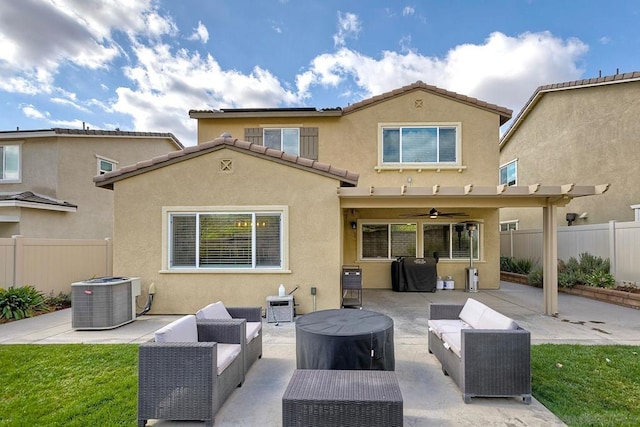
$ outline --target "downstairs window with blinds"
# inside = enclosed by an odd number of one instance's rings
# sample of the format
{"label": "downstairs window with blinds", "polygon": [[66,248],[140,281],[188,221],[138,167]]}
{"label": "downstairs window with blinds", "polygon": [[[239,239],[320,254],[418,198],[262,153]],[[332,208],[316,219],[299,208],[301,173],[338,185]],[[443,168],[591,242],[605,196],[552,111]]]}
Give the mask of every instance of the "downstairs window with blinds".
{"label": "downstairs window with blinds", "polygon": [[205,213],[175,213],[169,215],[170,229],[170,242],[169,263],[170,269],[282,269],[282,212],[207,212]]}

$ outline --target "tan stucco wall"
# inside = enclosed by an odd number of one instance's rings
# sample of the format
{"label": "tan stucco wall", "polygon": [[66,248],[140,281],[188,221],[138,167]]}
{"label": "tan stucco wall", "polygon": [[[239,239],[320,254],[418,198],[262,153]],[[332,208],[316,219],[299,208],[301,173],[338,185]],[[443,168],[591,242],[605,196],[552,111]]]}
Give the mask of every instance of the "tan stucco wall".
{"label": "tan stucco wall", "polygon": [[[640,175],[640,123],[638,116],[640,109],[640,82],[632,82],[546,93],[516,131],[501,151],[500,159],[501,165],[518,158],[518,185],[575,183],[585,185],[612,184],[604,196],[575,198],[564,208],[558,208],[558,225],[567,225],[565,218],[566,212],[587,213],[588,219],[575,221],[574,225],[605,223],[611,220],[624,221],[634,221],[634,215],[630,205],[640,204],[640,187],[637,180]],[[539,209],[504,209],[501,214],[501,221],[518,220],[520,229],[536,229],[542,227],[542,215]]]}
{"label": "tan stucco wall", "polygon": [[[121,137],[78,137],[58,136],[60,137],[23,139],[21,156],[22,178],[20,183],[4,184],[0,182],[0,192],[11,192],[32,191],[38,194],[78,205],[77,212],[55,212],[38,209],[19,208],[20,221],[16,227],[0,227],[1,237],[8,237],[18,229],[20,234],[26,237],[84,239],[100,239],[113,236],[113,192],[96,187],[92,180],[97,173],[97,156],[116,161],[119,168],[178,149],[170,139]],[[11,141],[2,141],[7,144]]]}
{"label": "tan stucco wall", "polygon": [[[114,275],[141,276],[145,294],[151,282],[155,283],[157,291],[151,313],[193,313],[210,302],[221,300],[228,306],[265,306],[266,296],[277,295],[279,283],[284,284],[288,292],[299,286],[293,294],[297,307],[297,314],[312,311],[311,287],[317,287],[317,309],[338,308],[340,304],[341,230],[342,219],[336,189],[340,183],[334,179],[228,149],[223,149],[117,182],[115,186],[115,209],[116,221],[114,241]],[[288,206],[289,226],[288,252],[290,272],[262,273],[176,273],[162,272],[163,226],[163,207],[173,206],[214,207],[255,205],[274,206]],[[233,161],[233,173],[220,173],[220,159]]]}
{"label": "tan stucco wall", "polygon": [[[198,119],[198,143],[209,141],[226,132],[239,139],[243,139],[245,128],[272,126],[277,127],[319,127],[319,161],[360,174],[357,187],[399,187],[406,185],[431,188],[435,184],[446,186],[460,186],[468,184],[479,186],[498,185],[499,147],[499,118],[498,114],[442,96],[420,90],[388,99],[383,102],[356,110],[341,117],[233,118]],[[378,163],[379,126],[383,124],[421,123],[438,124],[448,123],[461,125],[462,161],[463,168],[450,170],[444,169],[400,170],[384,170],[379,172],[375,169]],[[474,219],[483,220],[483,259],[478,265],[481,288],[499,288],[499,253],[498,214],[496,209],[475,210]],[[391,288],[390,273],[390,261],[363,261],[356,258],[356,233],[350,228],[349,209],[344,209],[342,216],[345,237],[342,264],[359,265],[363,268],[363,287],[368,288]],[[377,218],[393,220],[408,212],[426,212],[434,206],[433,202],[418,203],[414,209],[393,210],[394,202],[390,200],[383,211],[356,209],[360,220]],[[442,276],[453,275],[457,288],[464,288],[464,270],[469,261],[442,261],[438,270]],[[444,210],[467,211],[477,202],[456,200],[452,202],[441,200],[437,207]]]}
{"label": "tan stucco wall", "polygon": [[[213,140],[224,132],[230,133],[234,138],[243,139],[245,128],[265,126],[319,127],[319,161],[359,173],[358,186],[399,186],[407,183],[407,178],[412,177],[412,186],[453,185],[498,185],[498,169],[499,115],[444,97],[421,91],[416,91],[370,106],[339,117],[246,118],[222,119],[198,119],[198,143]],[[461,171],[451,170],[393,171],[376,172],[378,149],[379,123],[428,123],[433,124],[462,123],[462,163],[466,168]],[[422,100],[422,108],[416,108],[416,100]]]}

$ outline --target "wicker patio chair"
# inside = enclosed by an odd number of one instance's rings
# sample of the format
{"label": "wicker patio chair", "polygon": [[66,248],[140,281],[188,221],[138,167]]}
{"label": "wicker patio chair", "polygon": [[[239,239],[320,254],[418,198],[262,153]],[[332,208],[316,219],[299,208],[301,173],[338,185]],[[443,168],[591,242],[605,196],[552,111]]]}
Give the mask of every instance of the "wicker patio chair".
{"label": "wicker patio chair", "polygon": [[245,319],[247,323],[246,326],[246,348],[244,362],[244,373],[246,374],[255,361],[262,357],[262,326],[261,307],[225,307],[223,303],[218,301],[199,310],[196,314],[197,321],[204,320],[209,320],[224,321],[232,319]]}
{"label": "wicker patio chair", "polygon": [[[230,321],[223,324],[213,324],[206,321],[196,322],[195,316],[189,314],[156,332],[156,341],[141,344],[139,348],[138,411],[138,426],[145,426],[148,419],[179,420],[195,420],[204,421],[206,426],[212,426],[216,413],[236,387],[241,386],[244,379],[243,363],[245,344],[245,321],[241,319]],[[157,334],[164,329],[176,327],[175,323],[179,323],[178,329],[188,330],[186,338],[172,330],[168,337]],[[174,339],[184,339],[183,343]],[[197,329],[194,335],[193,328]]]}

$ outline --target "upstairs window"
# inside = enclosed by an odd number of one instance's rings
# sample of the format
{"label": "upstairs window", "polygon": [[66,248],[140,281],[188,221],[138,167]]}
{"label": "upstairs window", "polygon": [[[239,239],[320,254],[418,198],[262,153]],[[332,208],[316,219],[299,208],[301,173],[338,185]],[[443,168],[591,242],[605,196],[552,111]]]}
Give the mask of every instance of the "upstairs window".
{"label": "upstairs window", "polygon": [[248,142],[257,144],[282,151],[294,155],[318,161],[319,131],[317,127],[294,127],[281,126],[273,127],[266,127],[244,128],[244,140]]}
{"label": "upstairs window", "polygon": [[20,145],[6,145],[4,146],[0,146],[0,152],[2,159],[0,166],[1,169],[0,174],[0,181],[11,181],[15,182],[20,180]]}
{"label": "upstairs window", "polygon": [[500,184],[505,184],[508,186],[512,186],[517,185],[517,160],[514,160],[500,167]]}
{"label": "upstairs window", "polygon": [[382,165],[436,165],[440,164],[455,165],[459,163],[460,154],[459,133],[458,126],[446,126],[381,126],[381,132],[382,150]]}
{"label": "upstairs window", "polygon": [[98,175],[102,175],[109,172],[116,170],[117,162],[100,156],[96,156],[97,158],[97,171]]}
{"label": "upstairs window", "polygon": [[289,154],[298,156],[300,152],[300,130],[297,128],[265,128],[263,136],[264,146],[282,151]]}

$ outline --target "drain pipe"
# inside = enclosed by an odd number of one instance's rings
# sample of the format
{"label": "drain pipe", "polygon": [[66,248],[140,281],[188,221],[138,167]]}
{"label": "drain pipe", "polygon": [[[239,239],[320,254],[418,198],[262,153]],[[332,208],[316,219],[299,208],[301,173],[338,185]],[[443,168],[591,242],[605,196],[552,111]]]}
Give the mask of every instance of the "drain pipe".
{"label": "drain pipe", "polygon": [[155,292],[155,284],[151,283],[149,287],[148,296],[146,305],[142,311],[140,313],[136,314],[136,318],[137,317],[141,316],[147,313],[151,309]]}

